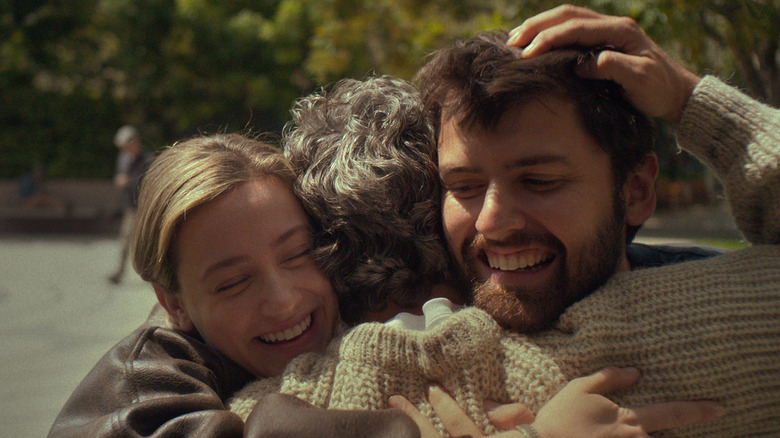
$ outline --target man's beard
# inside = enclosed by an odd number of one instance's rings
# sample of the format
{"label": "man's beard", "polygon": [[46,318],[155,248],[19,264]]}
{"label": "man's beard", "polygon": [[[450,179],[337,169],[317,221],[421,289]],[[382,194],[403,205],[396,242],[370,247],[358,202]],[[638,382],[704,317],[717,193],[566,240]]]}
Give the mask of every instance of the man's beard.
{"label": "man's beard", "polygon": [[522,288],[507,288],[499,284],[478,278],[479,270],[475,247],[484,237],[479,233],[472,243],[464,246],[461,253],[466,266],[461,268],[464,279],[472,284],[473,305],[486,311],[502,326],[526,333],[537,332],[551,327],[568,307],[589,294],[605,283],[615,272],[625,246],[624,219],[626,213],[618,196],[614,201],[617,207],[613,209],[612,215],[604,219],[595,231],[594,236],[581,247],[573,250],[577,253],[569,254],[561,241],[549,233],[530,236],[523,232],[503,241],[508,243],[521,241],[542,243],[552,248],[558,258],[557,269],[549,283],[541,286]]}

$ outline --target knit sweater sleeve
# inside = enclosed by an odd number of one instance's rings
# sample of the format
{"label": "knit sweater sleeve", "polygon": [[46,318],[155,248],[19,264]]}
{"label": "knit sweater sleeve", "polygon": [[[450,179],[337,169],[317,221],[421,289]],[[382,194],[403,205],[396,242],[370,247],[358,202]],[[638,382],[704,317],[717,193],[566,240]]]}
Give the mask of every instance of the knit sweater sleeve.
{"label": "knit sweater sleeve", "polygon": [[621,406],[636,406],[676,400],[714,400],[724,404],[729,414],[719,420],[664,432],[658,436],[672,437],[705,438],[745,436],[780,436],[780,329],[780,245],[757,245],[746,249],[700,260],[618,274],[591,295],[570,307],[561,317],[555,330],[546,331],[532,337],[556,362],[568,377],[573,378],[587,374],[606,366],[636,366],[643,372],[638,384],[609,396]]}
{"label": "knit sweater sleeve", "polygon": [[677,136],[680,147],[688,151],[713,170],[723,184],[736,224],[750,242],[757,244],[780,244],[780,110],[761,104],[712,76],[706,76],[696,87],[683,113]]}

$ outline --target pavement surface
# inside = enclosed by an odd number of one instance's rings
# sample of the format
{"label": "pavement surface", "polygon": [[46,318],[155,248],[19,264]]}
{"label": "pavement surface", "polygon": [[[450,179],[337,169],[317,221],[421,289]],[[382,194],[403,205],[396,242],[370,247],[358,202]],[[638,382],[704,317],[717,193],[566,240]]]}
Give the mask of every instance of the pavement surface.
{"label": "pavement surface", "polygon": [[[49,232],[0,232],[0,382],[0,436],[17,438],[44,437],[68,396],[101,356],[114,344],[128,334],[144,320],[155,302],[153,290],[130,269],[126,280],[119,286],[109,285],[106,279],[117,263],[120,244],[109,234],[57,234]],[[739,238],[724,206],[718,205],[671,212],[659,212],[641,231],[638,240],[651,243],[682,242],[707,238]]]}
{"label": "pavement surface", "polygon": [[742,240],[743,236],[737,229],[730,214],[728,206],[724,203],[707,205],[694,205],[683,209],[663,211],[658,211],[646,222],[637,235],[637,240],[648,242],[679,240],[683,241],[736,240]]}
{"label": "pavement surface", "polygon": [[120,286],[109,285],[106,278],[118,263],[119,243],[110,237],[82,235],[60,236],[30,234],[26,235],[0,235],[0,383],[0,436],[19,438],[45,437],[58,412],[76,386],[102,355],[114,344],[143,322],[156,300],[152,289],[130,269],[125,281]]}

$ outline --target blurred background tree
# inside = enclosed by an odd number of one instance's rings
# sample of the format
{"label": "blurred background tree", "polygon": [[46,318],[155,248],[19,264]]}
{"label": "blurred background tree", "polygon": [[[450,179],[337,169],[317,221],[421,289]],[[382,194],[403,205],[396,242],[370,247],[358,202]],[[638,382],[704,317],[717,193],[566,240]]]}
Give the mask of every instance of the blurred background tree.
{"label": "blurred background tree", "polygon": [[[111,177],[116,150],[111,141],[116,128],[127,123],[139,126],[150,149],[202,132],[247,130],[278,133],[287,119],[293,99],[344,77],[360,78],[371,72],[411,78],[427,54],[455,38],[468,37],[481,30],[515,27],[525,18],[561,3],[555,1],[535,0],[0,0],[0,178],[16,178],[37,162],[45,163],[52,178]],[[716,74],[771,105],[780,106],[780,0],[593,0],[572,2],[606,13],[632,16],[662,46],[696,72]],[[684,173],[689,166],[676,157],[669,126],[659,126],[660,152],[671,173]]]}

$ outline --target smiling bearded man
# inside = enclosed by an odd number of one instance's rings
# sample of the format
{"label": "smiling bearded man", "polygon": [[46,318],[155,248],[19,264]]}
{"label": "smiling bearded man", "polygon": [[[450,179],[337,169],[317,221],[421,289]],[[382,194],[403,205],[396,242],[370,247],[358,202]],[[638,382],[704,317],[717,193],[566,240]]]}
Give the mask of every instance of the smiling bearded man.
{"label": "smiling bearded man", "polygon": [[[626,101],[616,84],[598,81],[570,80],[571,70],[550,60],[540,67],[526,61],[517,68],[511,60],[492,71],[480,67],[481,80],[494,83],[479,94],[472,89],[452,91],[457,79],[445,75],[439,91],[449,93],[439,130],[438,157],[443,189],[442,211],[445,237],[465,281],[472,286],[473,303],[487,310],[503,325],[528,333],[549,328],[566,308],[602,285],[616,272],[631,270],[625,247],[655,206],[653,184],[658,171],[657,159],[652,152],[652,124]],[[459,100],[451,97],[460,91],[466,94]]]}

